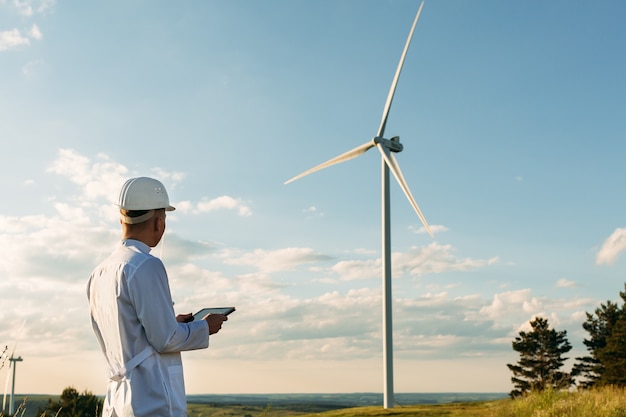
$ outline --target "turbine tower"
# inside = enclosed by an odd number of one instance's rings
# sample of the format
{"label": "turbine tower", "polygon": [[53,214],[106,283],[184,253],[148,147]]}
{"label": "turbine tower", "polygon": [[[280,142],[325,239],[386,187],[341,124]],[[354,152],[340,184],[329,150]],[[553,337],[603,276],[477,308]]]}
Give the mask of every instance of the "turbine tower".
{"label": "turbine tower", "polygon": [[[15,358],[13,353],[9,359],[9,370],[12,370],[12,385],[11,389],[8,412],[11,417],[14,413],[14,401],[15,385],[16,367],[16,363],[23,361],[22,356]],[[3,400],[3,410],[6,410],[6,385]],[[8,383],[8,378],[11,374],[7,374],[7,381]]]}
{"label": "turbine tower", "polygon": [[373,147],[377,147],[381,154],[382,160],[382,284],[383,298],[383,356],[384,408],[393,408],[393,364],[392,313],[391,252],[389,170],[393,174],[428,233],[433,237],[433,233],[411,193],[398,164],[393,154],[404,150],[398,136],[387,139],[383,138],[388,116],[404,61],[417,23],[424,3],[422,2],[418,10],[410,31],[393,80],[382,115],[382,119],[376,136],[370,141],[306,171],[285,182],[286,184],[327,167],[349,160],[361,155]]}

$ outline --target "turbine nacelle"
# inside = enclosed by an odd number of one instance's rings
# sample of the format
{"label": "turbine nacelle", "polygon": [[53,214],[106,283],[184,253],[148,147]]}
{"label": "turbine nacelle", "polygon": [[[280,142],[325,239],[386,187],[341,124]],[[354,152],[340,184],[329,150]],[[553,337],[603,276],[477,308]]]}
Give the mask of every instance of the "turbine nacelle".
{"label": "turbine nacelle", "polygon": [[375,137],[371,140],[375,145],[380,144],[388,149],[392,152],[397,153],[403,151],[403,145],[399,141],[399,136],[395,136],[390,139],[386,139],[381,137]]}

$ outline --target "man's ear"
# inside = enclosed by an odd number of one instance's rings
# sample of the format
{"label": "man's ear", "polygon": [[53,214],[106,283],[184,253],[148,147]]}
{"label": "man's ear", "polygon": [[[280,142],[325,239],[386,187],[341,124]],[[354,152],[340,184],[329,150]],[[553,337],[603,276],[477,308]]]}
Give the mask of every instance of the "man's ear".
{"label": "man's ear", "polygon": [[160,227],[160,217],[155,215],[152,220],[153,220],[153,230],[154,232],[158,232]]}
{"label": "man's ear", "polygon": [[154,225],[155,231],[160,231],[164,229],[165,223],[165,217],[160,215],[156,214],[155,215],[155,227]]}

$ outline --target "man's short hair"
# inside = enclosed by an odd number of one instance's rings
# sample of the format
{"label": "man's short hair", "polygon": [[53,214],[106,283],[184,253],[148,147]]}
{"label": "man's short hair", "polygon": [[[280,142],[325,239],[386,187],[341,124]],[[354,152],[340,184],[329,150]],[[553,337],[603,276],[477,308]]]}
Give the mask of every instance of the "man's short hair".
{"label": "man's short hair", "polygon": [[121,209],[120,211],[121,217],[121,221],[126,224],[137,224],[142,223],[148,220],[153,217],[156,211],[155,209],[145,210],[127,210]]}

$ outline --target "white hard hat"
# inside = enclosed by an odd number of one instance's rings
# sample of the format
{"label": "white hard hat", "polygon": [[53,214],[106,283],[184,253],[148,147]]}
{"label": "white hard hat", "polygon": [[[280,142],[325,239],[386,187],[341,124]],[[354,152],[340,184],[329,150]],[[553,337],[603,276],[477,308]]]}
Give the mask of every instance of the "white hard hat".
{"label": "white hard hat", "polygon": [[119,208],[123,210],[141,210],[164,209],[167,211],[172,211],[176,209],[170,205],[167,192],[163,184],[159,181],[155,179],[147,177],[138,177],[127,180],[122,187],[119,195],[118,204]]}

